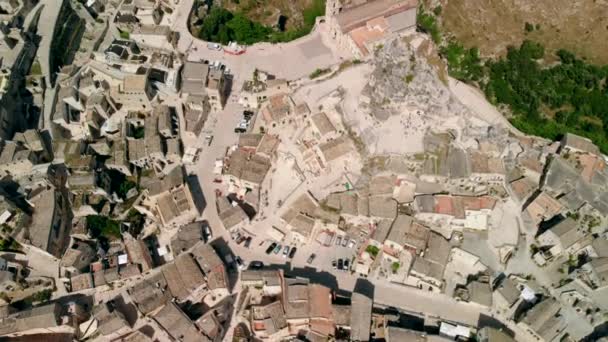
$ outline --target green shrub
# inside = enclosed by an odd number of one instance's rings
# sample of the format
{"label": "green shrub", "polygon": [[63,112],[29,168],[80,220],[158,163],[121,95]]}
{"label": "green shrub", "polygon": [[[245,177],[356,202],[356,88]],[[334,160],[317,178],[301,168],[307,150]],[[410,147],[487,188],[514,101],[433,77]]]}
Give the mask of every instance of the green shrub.
{"label": "green shrub", "polygon": [[443,6],[439,5],[434,8],[433,7],[433,12],[435,16],[440,16],[442,13],[442,7]]}
{"label": "green shrub", "polygon": [[479,56],[479,52],[477,48],[466,49],[459,43],[451,39],[447,44],[440,49],[440,54],[447,60],[449,75],[464,82],[473,81],[478,81],[482,79],[484,75],[483,65]]}
{"label": "green shrub", "polygon": [[42,75],[41,65],[40,64],[38,60],[35,60],[31,65],[29,74],[32,75]]}
{"label": "green shrub", "polygon": [[34,302],[45,302],[51,299],[52,297],[52,290],[50,289],[44,289],[46,290],[42,290],[36,293],[31,296],[31,300]]}
{"label": "green shrub", "polygon": [[0,239],[0,251],[17,251],[21,250],[21,245],[13,238],[9,236],[9,237],[2,239]]}
{"label": "green shrub", "polygon": [[420,31],[424,32],[430,35],[433,41],[437,44],[441,44],[441,36],[439,28],[437,22],[436,18],[431,14],[426,13],[421,5],[418,10],[417,19],[417,25]]}
{"label": "green shrub", "polygon": [[321,69],[318,68],[309,75],[309,78],[312,79],[316,78],[329,73],[331,72],[331,70],[327,68]]}
{"label": "green shrub", "polygon": [[373,245],[369,245],[368,247],[367,245],[366,252],[367,252],[373,257],[375,258],[378,254],[380,250],[379,248]]}

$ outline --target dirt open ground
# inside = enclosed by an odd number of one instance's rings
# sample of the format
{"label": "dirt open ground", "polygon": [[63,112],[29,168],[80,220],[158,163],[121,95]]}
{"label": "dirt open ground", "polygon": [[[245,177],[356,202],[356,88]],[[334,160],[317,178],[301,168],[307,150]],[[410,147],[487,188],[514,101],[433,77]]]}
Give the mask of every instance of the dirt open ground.
{"label": "dirt open ground", "polygon": [[[595,64],[608,64],[608,50],[606,46],[608,35],[608,0],[476,0],[440,0],[442,7],[442,16],[443,31],[452,34],[467,47],[477,46],[483,56],[503,55],[509,45],[519,45],[525,38],[542,43],[549,53],[558,49],[567,49]],[[526,32],[525,27],[526,22],[539,27],[531,32]]]}

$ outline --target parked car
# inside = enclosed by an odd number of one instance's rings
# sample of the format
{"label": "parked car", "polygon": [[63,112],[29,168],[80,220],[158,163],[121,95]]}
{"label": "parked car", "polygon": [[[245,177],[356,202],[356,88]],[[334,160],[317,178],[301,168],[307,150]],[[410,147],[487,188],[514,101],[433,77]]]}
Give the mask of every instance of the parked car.
{"label": "parked car", "polygon": [[249,248],[252,240],[252,237],[250,236],[249,235],[246,239],[244,246],[245,248]]}
{"label": "parked car", "polygon": [[315,259],[316,258],[316,254],[314,253],[312,253],[307,260],[308,265],[309,264],[313,264],[312,263]]}
{"label": "parked car", "polygon": [[245,266],[243,261],[240,256],[237,256],[235,259],[235,261],[239,270],[245,269],[244,268]]}
{"label": "parked car", "polygon": [[334,260],[332,262],[332,266],[335,270],[337,267],[337,262],[338,261]]}
{"label": "parked car", "polygon": [[222,50],[222,46],[220,44],[216,43],[209,42],[208,44],[207,42],[207,48],[211,50],[220,51]]}
{"label": "parked car", "polygon": [[289,258],[292,259],[294,257],[297,250],[297,248],[296,247],[292,247],[289,253]]}
{"label": "parked car", "polygon": [[264,266],[263,262],[259,261],[251,261],[249,265],[249,269],[262,269]]}
{"label": "parked car", "polygon": [[351,239],[348,245],[349,248],[353,248],[356,244],[356,241],[353,239]]}
{"label": "parked car", "polygon": [[253,117],[254,113],[254,112],[246,110],[244,111],[243,112],[243,117],[248,120],[249,120]]}
{"label": "parked car", "polygon": [[346,247],[348,243],[348,240],[345,236],[342,241],[342,247]]}
{"label": "parked car", "polygon": [[203,238],[204,242],[207,242],[212,239],[213,235],[211,230],[209,226],[208,225],[203,228]]}
{"label": "parked car", "polygon": [[212,135],[206,135],[205,138],[206,143],[207,141],[207,146],[210,146],[213,140],[214,136]]}
{"label": "parked car", "polygon": [[342,237],[341,236],[337,236],[336,241],[335,245],[336,244],[337,246],[341,246],[340,245],[342,241]]}
{"label": "parked car", "polygon": [[350,262],[348,259],[345,259],[344,262],[344,270],[349,270],[349,266]]}
{"label": "parked car", "polygon": [[338,259],[337,268],[338,270],[342,270],[343,268],[343,259]]}
{"label": "parked car", "polygon": [[266,254],[271,254],[277,245],[277,243],[273,242],[273,244],[272,242],[270,246],[269,244],[269,246],[266,250]]}
{"label": "parked car", "polygon": [[280,244],[278,244],[275,248],[273,252],[275,253],[273,254],[279,254],[282,248],[282,245]]}
{"label": "parked car", "polygon": [[250,120],[243,118],[235,128],[235,132],[238,133],[243,133],[247,131],[250,125]]}
{"label": "parked car", "polygon": [[290,247],[286,245],[283,250],[283,257],[286,258],[287,258],[288,255],[290,250]]}

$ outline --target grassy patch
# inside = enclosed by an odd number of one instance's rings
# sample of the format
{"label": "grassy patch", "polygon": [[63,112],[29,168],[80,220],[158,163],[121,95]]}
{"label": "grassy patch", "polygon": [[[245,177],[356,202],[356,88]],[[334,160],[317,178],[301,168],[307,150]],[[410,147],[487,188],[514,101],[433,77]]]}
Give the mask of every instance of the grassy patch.
{"label": "grassy patch", "polygon": [[29,74],[32,75],[42,75],[41,65],[40,64],[38,60],[35,60],[32,64],[30,68]]}
{"label": "grassy patch", "polygon": [[120,38],[128,40],[129,38],[130,40],[130,32],[126,31],[120,31]]}

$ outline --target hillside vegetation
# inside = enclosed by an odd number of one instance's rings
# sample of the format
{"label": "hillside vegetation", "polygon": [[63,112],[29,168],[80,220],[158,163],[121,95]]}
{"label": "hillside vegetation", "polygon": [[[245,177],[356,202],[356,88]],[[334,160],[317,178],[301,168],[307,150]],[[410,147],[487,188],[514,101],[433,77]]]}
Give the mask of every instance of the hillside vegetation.
{"label": "hillside vegetation", "polygon": [[[520,43],[506,47],[504,52],[492,57],[481,58],[481,49],[470,45],[470,41],[463,42],[449,30],[449,25],[440,20],[447,10],[437,7],[431,10],[420,9],[418,21],[419,30],[429,33],[435,43],[439,45],[441,54],[447,62],[449,74],[456,79],[475,85],[484,91],[488,100],[499,106],[504,106],[510,114],[509,119],[514,126],[526,133],[553,139],[557,139],[567,132],[575,133],[592,139],[604,153],[608,153],[608,65],[596,65],[566,49],[554,49],[555,43],[548,49],[540,42],[530,39],[525,39]],[[529,23],[522,26],[521,31],[532,32],[539,29],[536,25]]]}
{"label": "hillside vegetation", "polygon": [[509,47],[506,58],[486,63],[486,71],[488,80],[484,90],[488,99],[496,103],[508,105],[514,114],[510,121],[522,131],[555,140],[566,132],[571,132],[591,138],[604,153],[608,153],[608,66],[602,67],[586,63],[566,50],[559,50],[556,54],[560,62],[550,67],[543,67],[539,62],[545,55],[543,45],[529,41],[525,41],[519,48]]}
{"label": "hillside vegetation", "polygon": [[[290,41],[304,36],[310,32],[314,26],[316,17],[325,15],[325,0],[295,1],[306,5],[298,11],[299,6],[291,7],[291,11],[282,12],[279,8],[265,6],[269,1],[240,0],[238,7],[233,3],[224,7],[212,6],[209,12],[199,18],[202,23],[199,27],[194,27],[199,38],[204,40],[226,44],[231,41],[249,45],[259,42],[270,42],[274,43]],[[274,24],[260,17],[259,13],[260,9],[269,14],[267,17],[275,17]]]}

